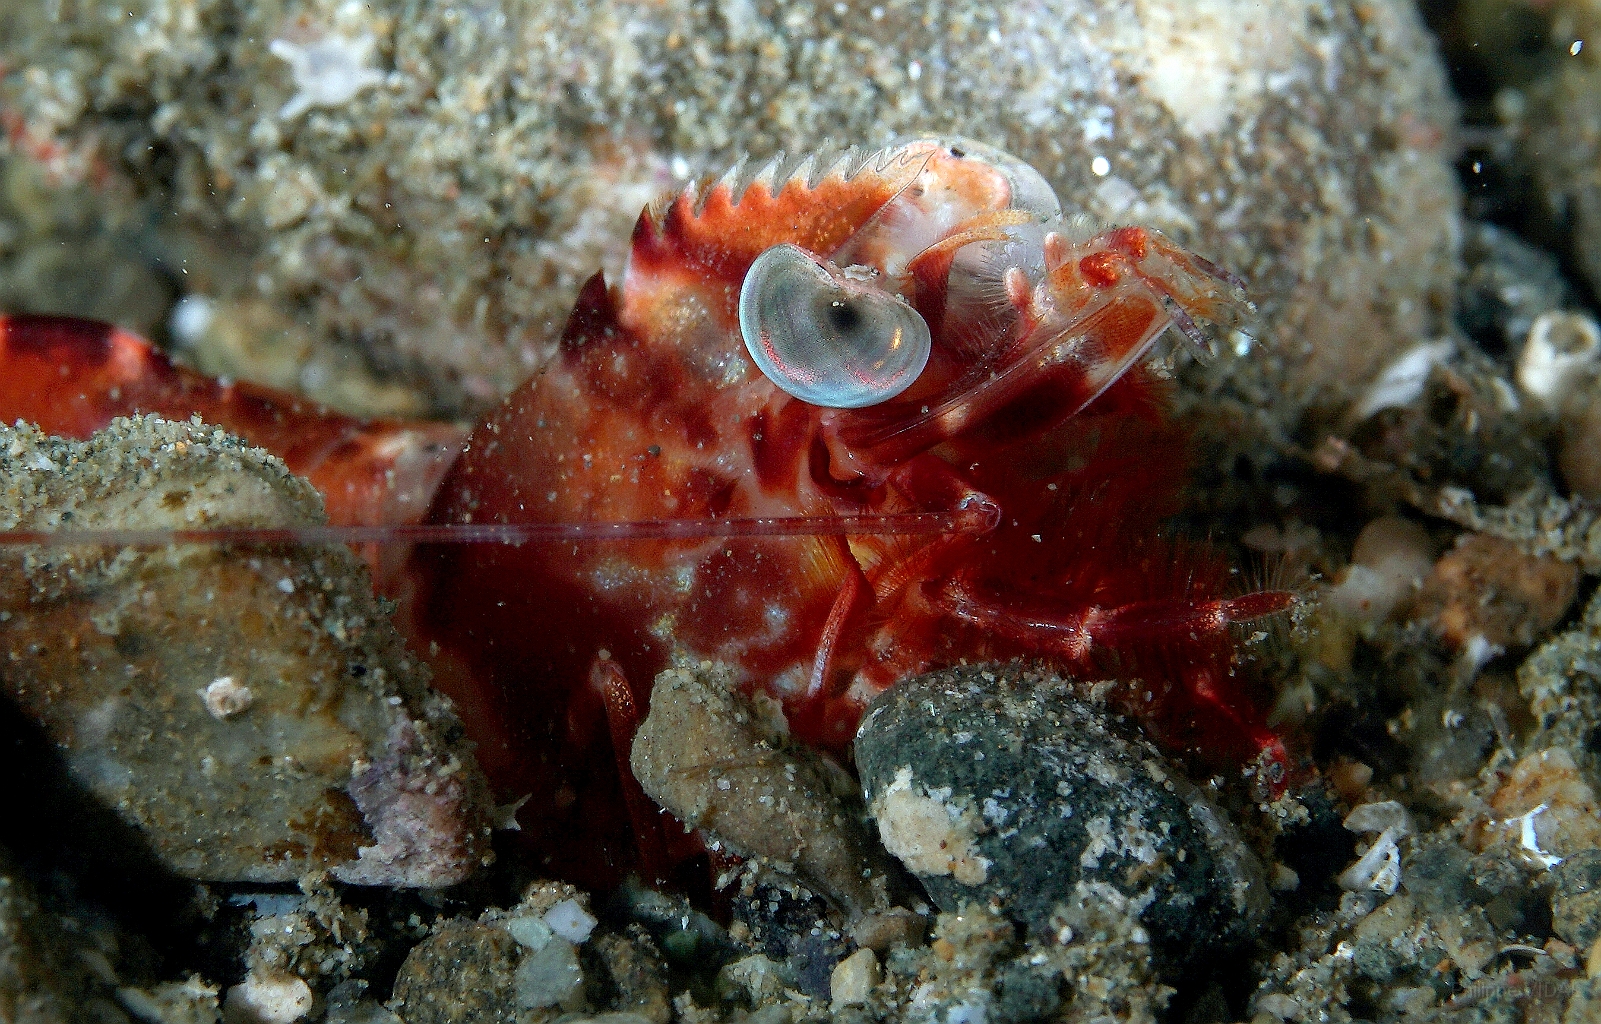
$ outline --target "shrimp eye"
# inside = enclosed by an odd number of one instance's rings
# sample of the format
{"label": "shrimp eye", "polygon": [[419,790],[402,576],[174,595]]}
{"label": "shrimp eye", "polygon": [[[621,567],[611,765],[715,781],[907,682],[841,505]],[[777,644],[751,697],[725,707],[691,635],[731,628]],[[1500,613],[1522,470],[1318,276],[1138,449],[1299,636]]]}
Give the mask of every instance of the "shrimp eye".
{"label": "shrimp eye", "polygon": [[740,328],[748,350],[761,370],[778,388],[803,401],[828,408],[861,408],[891,399],[911,385],[926,365],[931,349],[930,330],[917,312],[894,295],[852,279],[809,251],[789,243],[765,249],[745,276],[739,300]]}

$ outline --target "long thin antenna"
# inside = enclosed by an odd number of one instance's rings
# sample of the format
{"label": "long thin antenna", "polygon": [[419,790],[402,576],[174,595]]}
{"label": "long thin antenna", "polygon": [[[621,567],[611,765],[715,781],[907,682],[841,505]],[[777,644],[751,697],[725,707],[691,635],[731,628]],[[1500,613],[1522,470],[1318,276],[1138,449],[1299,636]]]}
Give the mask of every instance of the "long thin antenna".
{"label": "long thin antenna", "polygon": [[172,544],[341,544],[394,543],[427,544],[459,543],[519,545],[529,543],[624,540],[663,540],[735,537],[868,535],[922,535],[964,532],[964,524],[959,513],[868,513],[836,516],[546,523],[487,524],[433,524],[378,526],[229,527],[186,529],[0,529],[0,547],[31,546],[78,546],[163,547]]}

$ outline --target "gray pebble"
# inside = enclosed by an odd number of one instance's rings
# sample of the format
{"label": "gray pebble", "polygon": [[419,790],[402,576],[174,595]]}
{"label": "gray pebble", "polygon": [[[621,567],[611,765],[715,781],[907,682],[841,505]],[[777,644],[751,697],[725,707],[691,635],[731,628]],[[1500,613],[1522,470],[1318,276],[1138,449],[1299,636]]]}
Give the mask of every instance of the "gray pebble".
{"label": "gray pebble", "polygon": [[870,707],[856,740],[856,756],[865,795],[887,848],[920,878],[933,901],[948,911],[974,899],[988,901],[1038,934],[1054,934],[1058,906],[1069,901],[1078,881],[1109,883],[1144,908],[1139,916],[1157,945],[1179,954],[1245,936],[1263,920],[1269,902],[1260,864],[1213,805],[1172,772],[1153,746],[1122,731],[1116,718],[1074,698],[1065,680],[1019,667],[980,666],[946,670],[909,680],[889,690]]}
{"label": "gray pebble", "polygon": [[1582,951],[1590,949],[1601,937],[1601,850],[1588,850],[1567,858],[1554,870],[1555,887],[1551,899],[1552,928],[1557,935]]}
{"label": "gray pebble", "polygon": [[555,1006],[571,999],[583,983],[583,975],[575,947],[565,940],[552,939],[523,960],[515,972],[514,981],[517,1005],[523,1008],[539,1008]]}

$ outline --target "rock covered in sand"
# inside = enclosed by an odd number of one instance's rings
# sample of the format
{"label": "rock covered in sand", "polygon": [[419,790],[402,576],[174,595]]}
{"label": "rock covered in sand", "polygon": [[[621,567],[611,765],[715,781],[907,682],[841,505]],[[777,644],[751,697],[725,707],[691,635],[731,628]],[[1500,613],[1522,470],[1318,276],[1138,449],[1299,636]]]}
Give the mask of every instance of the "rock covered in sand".
{"label": "rock covered in sand", "polygon": [[476,920],[458,917],[438,921],[429,936],[411,950],[395,978],[393,1007],[408,1024],[467,1024],[471,1022],[567,1020],[602,1020],[617,1024],[667,1024],[671,1017],[666,968],[652,942],[635,928],[626,934],[597,929],[586,896],[564,883],[547,882],[531,885],[520,902],[508,909],[487,911]]}
{"label": "rock covered in sand", "polygon": [[733,689],[731,674],[706,662],[696,667],[672,667],[656,677],[649,712],[635,736],[630,765],[645,792],[690,826],[703,829],[741,855],[760,857],[792,866],[799,878],[855,920],[888,906],[887,863],[861,827],[858,815],[834,783],[843,774],[806,748],[784,744],[782,713],[774,703],[743,697]]}
{"label": "rock covered in sand", "polygon": [[[58,745],[76,781],[143,835],[155,855],[172,871],[200,880],[289,881],[317,868],[357,884],[439,887],[460,881],[488,856],[489,794],[449,703],[427,687],[425,668],[404,650],[357,557],[344,547],[196,545],[136,548],[73,546],[0,549],[0,686]],[[147,418],[120,420],[83,443],[49,438],[29,428],[0,430],[0,528],[145,529],[320,524],[321,498],[276,458],[212,427]]]}
{"label": "rock covered in sand", "polygon": [[[456,411],[512,387],[561,326],[579,284],[598,268],[619,269],[633,219],[653,196],[749,157],[816,151],[826,140],[873,149],[899,133],[957,133],[1009,150],[1040,169],[1069,207],[1101,223],[1153,225],[1253,283],[1273,355],[1242,360],[1248,373],[1319,403],[1345,398],[1395,352],[1440,332],[1455,269],[1458,189],[1449,169],[1455,114],[1439,60],[1412,4],[1399,0],[1056,0],[1034,4],[922,4],[910,0],[710,4],[689,0],[630,6],[486,0],[469,8],[440,0],[359,4],[136,0],[109,19],[57,19],[28,4],[0,24],[0,63],[58,70],[0,79],[0,101],[27,126],[21,142],[63,153],[38,175],[37,201],[72,167],[126,172],[134,188],[84,191],[72,223],[102,203],[112,224],[162,224],[126,247],[185,269],[184,285],[216,312],[189,340],[211,370],[312,389],[314,396],[393,412],[409,405],[351,367],[406,366],[417,405]],[[61,268],[36,283],[33,305],[81,291],[82,266],[50,255],[80,240],[43,234],[18,245]],[[170,187],[140,191],[148,153],[173,162]],[[332,54],[314,81],[294,56]],[[1227,355],[1209,376],[1226,385],[1239,371]],[[307,109],[309,95],[340,97]]]}

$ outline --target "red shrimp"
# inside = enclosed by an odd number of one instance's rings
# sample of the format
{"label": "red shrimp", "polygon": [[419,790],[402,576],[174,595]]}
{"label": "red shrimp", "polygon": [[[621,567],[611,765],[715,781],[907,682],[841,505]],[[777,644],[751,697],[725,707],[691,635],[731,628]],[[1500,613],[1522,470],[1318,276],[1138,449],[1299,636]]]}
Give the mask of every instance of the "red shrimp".
{"label": "red shrimp", "polygon": [[842,751],[869,700],[902,677],[959,662],[1029,657],[1084,676],[1126,679],[1125,702],[1168,745],[1283,773],[1287,755],[1234,677],[1231,625],[1286,609],[1286,592],[1231,593],[1227,566],[1207,547],[1163,539],[1184,478],[1184,434],[1163,418],[1160,388],[1142,361],[1168,327],[1202,342],[1198,320],[1229,326],[1250,309],[1238,280],[1148,228],[1075,233],[1039,172],[1002,152],[960,140],[919,138],[869,156],[733,173],[644,211],[617,287],[597,275],[582,289],[555,356],[462,441],[449,426],[357,423],[242,384],[227,390],[176,369],[129,334],[80,321],[15,316],[0,323],[1,414],[81,435],[119,411],[193,412],[275,450],[327,492],[334,523],[555,524],[558,541],[518,545],[418,545],[390,586],[402,600],[403,624],[463,713],[486,768],[508,798],[530,793],[519,821],[557,873],[592,884],[664,854],[656,816],[627,772],[627,744],[654,677],[674,657],[730,664],[743,685],[781,699],[796,739]]}

